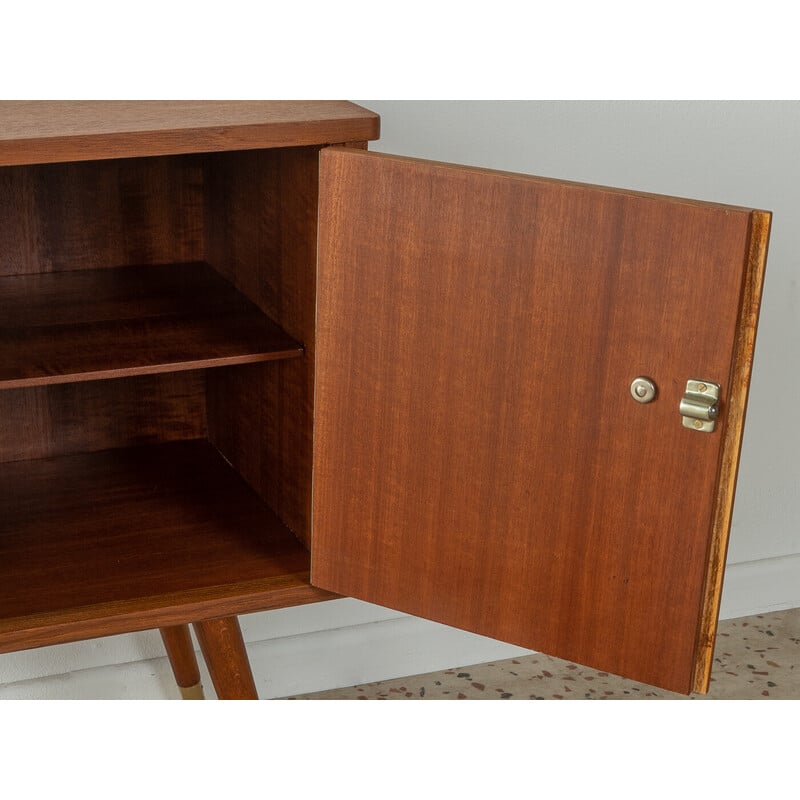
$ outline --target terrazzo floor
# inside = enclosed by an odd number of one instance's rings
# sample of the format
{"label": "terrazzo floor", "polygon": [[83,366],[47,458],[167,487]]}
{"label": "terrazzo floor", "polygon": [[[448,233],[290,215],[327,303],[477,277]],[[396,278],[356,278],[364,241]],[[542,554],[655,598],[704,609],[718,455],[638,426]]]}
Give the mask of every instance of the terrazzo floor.
{"label": "terrazzo floor", "polygon": [[485,664],[291,697],[286,699],[379,699],[383,700],[454,699],[613,699],[617,700],[688,699],[800,699],[800,609],[721,621],[719,628],[709,693],[687,697],[641,684],[555,658],[539,654]]}

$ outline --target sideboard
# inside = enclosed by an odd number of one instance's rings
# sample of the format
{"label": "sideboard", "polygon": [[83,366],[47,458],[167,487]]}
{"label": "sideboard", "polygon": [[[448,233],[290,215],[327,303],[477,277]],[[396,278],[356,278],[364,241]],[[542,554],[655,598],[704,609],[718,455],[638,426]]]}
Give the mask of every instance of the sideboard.
{"label": "sideboard", "polygon": [[769,212],[368,152],[380,129],[376,114],[345,102],[3,102],[0,114],[0,653],[151,628],[160,628],[178,684],[187,698],[201,695],[188,625],[193,625],[219,698],[257,697],[236,615],[351,596],[685,693],[708,687],[770,225]]}

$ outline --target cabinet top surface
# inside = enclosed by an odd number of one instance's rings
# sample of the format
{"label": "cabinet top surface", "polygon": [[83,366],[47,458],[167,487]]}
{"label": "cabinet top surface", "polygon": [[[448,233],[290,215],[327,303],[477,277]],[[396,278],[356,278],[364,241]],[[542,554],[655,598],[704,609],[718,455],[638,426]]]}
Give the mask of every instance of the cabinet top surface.
{"label": "cabinet top surface", "polygon": [[0,101],[0,165],[39,163],[287,146],[337,143],[376,139],[379,134],[379,117],[371,111],[345,101]]}

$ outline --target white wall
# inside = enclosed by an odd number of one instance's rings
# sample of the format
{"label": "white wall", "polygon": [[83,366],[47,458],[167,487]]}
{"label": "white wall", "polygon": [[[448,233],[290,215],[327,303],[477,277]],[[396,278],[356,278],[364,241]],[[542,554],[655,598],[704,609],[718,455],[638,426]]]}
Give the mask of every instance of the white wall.
{"label": "white wall", "polygon": [[[722,610],[725,618],[800,605],[800,494],[797,490],[800,429],[793,405],[800,396],[800,307],[798,303],[800,221],[800,103],[528,103],[358,101],[382,115],[382,139],[370,148],[401,154],[763,208],[775,213]],[[518,651],[479,637],[439,628],[354,601],[339,601],[244,618],[247,641],[265,643],[250,649],[265,653],[265,662],[253,660],[262,696],[278,696],[506,657]],[[141,634],[0,657],[0,684],[156,657],[161,651],[157,635]],[[70,682],[59,679],[40,688],[30,683],[0,688],[0,697],[70,696]],[[169,682],[160,682],[156,696],[168,696]],[[109,696],[120,696],[115,683]]]}

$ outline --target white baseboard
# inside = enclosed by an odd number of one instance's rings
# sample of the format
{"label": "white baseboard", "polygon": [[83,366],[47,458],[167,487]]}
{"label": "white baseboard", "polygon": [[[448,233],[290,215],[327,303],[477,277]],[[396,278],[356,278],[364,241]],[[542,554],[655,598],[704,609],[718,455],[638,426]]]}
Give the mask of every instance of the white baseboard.
{"label": "white baseboard", "polygon": [[[243,616],[242,626],[261,697],[279,697],[513,657],[528,652],[516,647],[349,599]],[[4,655],[0,656],[0,698],[47,697],[171,697],[175,692],[158,633],[150,631]],[[721,610],[724,619],[796,607],[800,607],[800,554],[727,566]],[[121,664],[129,664],[125,671],[117,668]]]}
{"label": "white baseboard", "polygon": [[800,607],[800,553],[779,557],[727,565],[725,573],[720,615],[721,619],[730,619],[792,608]]}

